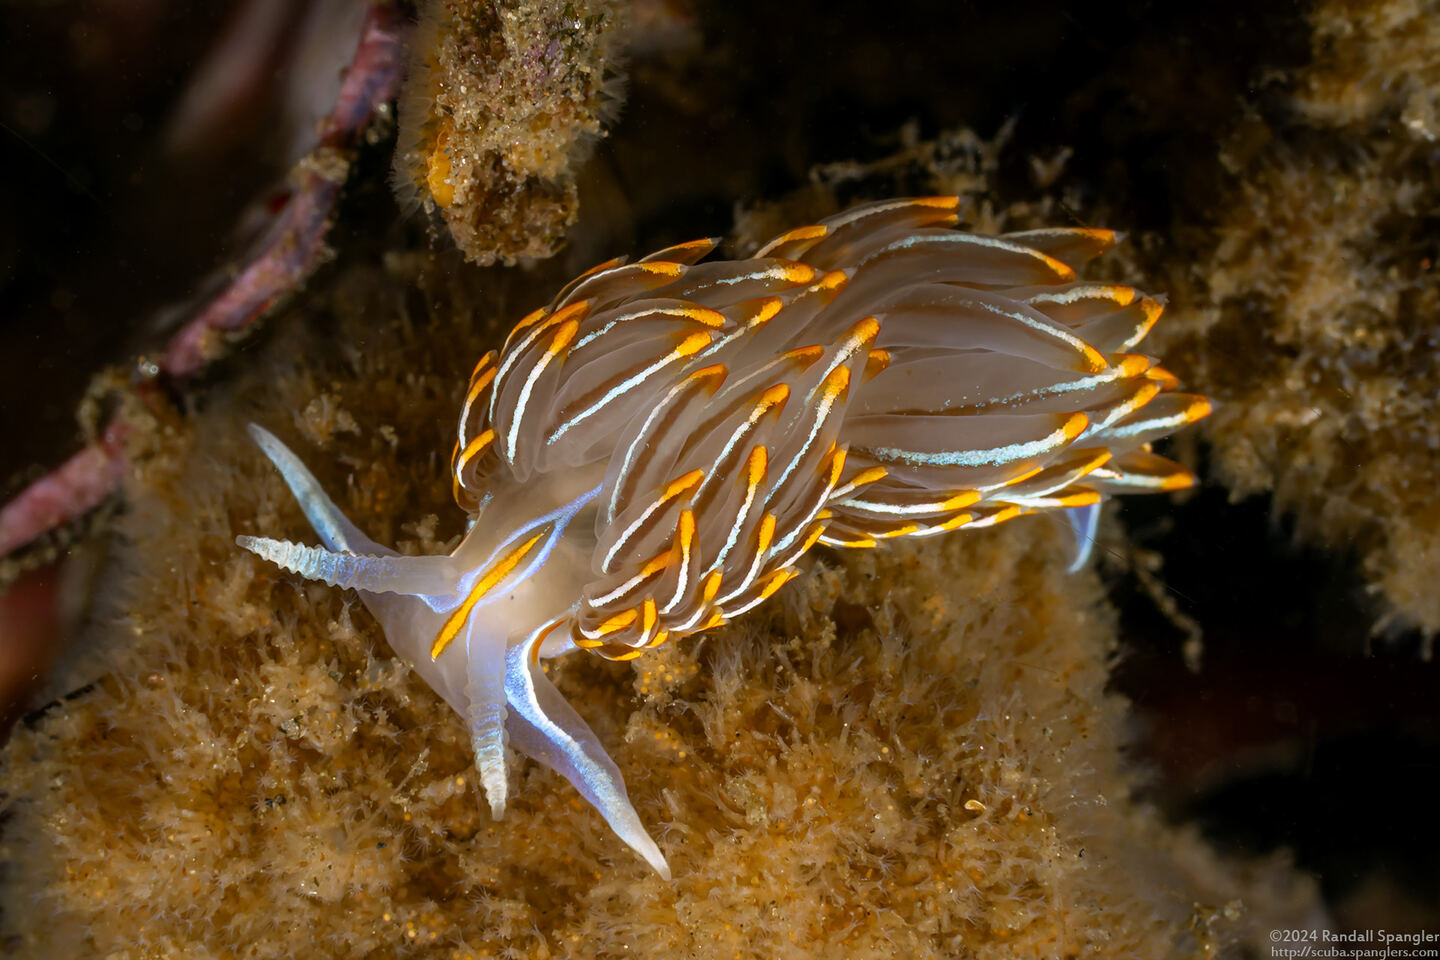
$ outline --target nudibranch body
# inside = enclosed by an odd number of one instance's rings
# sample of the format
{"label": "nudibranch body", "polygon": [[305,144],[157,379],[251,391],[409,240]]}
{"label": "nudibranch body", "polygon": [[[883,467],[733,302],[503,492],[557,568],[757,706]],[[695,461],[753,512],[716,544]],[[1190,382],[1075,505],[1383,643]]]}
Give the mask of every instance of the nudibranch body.
{"label": "nudibranch body", "polygon": [[506,806],[506,743],[558,770],[597,808],[620,837],[666,877],[669,867],[628,800],[621,775],[589,727],[546,679],[538,660],[584,649],[615,660],[723,623],[770,597],[797,573],[795,564],[814,544],[869,548],[889,538],[930,536],[1052,508],[1092,509],[1106,493],[1176,490],[1193,482],[1187,470],[1149,451],[1149,443],[1208,413],[1205,398],[1175,392],[1176,378],[1134,349],[1160,315],[1160,304],[1129,287],[1078,280],[1076,270],[1114,244],[1111,232],[1071,227],[983,237],[956,230],[956,197],[871,203],[777,237],[747,260],[702,262],[715,240],[673,246],[631,264],[615,259],[588,271],[516,325],[502,348],[480,359],[465,395],[452,459],[455,500],[472,515],[468,532],[450,556],[404,557],[368,539],[341,514],[293,453],[257,426],[251,432],[284,476],[325,546],[240,536],[239,544],[295,574],[358,590],[392,645],[468,723],[481,783],[497,818]]}

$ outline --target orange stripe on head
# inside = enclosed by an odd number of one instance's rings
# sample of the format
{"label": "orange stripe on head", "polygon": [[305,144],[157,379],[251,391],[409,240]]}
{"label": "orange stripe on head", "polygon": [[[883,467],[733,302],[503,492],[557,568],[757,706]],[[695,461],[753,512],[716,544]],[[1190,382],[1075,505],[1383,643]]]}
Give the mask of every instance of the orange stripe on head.
{"label": "orange stripe on head", "polygon": [[619,257],[614,257],[591,267],[578,275],[572,283],[576,283],[593,276],[601,272],[615,268],[623,265],[623,260]]}
{"label": "orange stripe on head", "polygon": [[756,401],[756,415],[762,414],[777,406],[783,410],[791,394],[791,388],[786,383],[781,383],[770,386],[761,391]]}
{"label": "orange stripe on head", "polygon": [[1044,468],[1043,466],[1037,466],[1024,471],[1011,478],[1005,480],[1001,485],[1006,487],[1013,486],[1028,480],[1042,472]]}
{"label": "orange stripe on head", "polygon": [[577,321],[584,318],[588,313],[593,302],[587,299],[570,304],[553,314],[546,322],[547,327],[555,326],[572,320]]}
{"label": "orange stripe on head", "polygon": [[702,238],[677,244],[667,249],[672,254],[691,257],[697,259],[706,255],[716,247],[716,241],[706,238]]}
{"label": "orange stripe on head", "polygon": [[464,601],[447,618],[437,635],[431,650],[432,660],[437,659],[453,641],[479,601],[497,585],[509,576],[536,544],[548,534],[549,530],[543,530],[505,555],[481,576]]}
{"label": "orange stripe on head", "polygon": [[1103,466],[1113,458],[1113,452],[1107,448],[1096,448],[1092,453],[1092,458],[1077,469],[1076,479],[1082,478]]}
{"label": "orange stripe on head", "polygon": [[669,566],[671,559],[671,551],[666,549],[654,557],[643,566],[639,572],[638,579],[642,580],[655,574]]}
{"label": "orange stripe on head", "polygon": [[470,385],[468,393],[468,401],[472,402],[479,392],[493,380],[497,367],[498,351],[492,350],[486,353],[477,363],[471,375]]}
{"label": "orange stripe on head", "polygon": [[1113,230],[1104,228],[1088,227],[1072,227],[1068,230],[1074,233],[1078,233],[1099,241],[1109,248],[1113,248],[1117,241],[1117,233]]}
{"label": "orange stripe on head", "polygon": [[859,488],[880,481],[890,474],[885,467],[873,466],[862,470],[845,483],[832,491],[828,502],[851,495]]}
{"label": "orange stripe on head", "polygon": [[834,546],[855,549],[861,549],[874,548],[878,546],[878,541],[872,538],[866,538],[847,540],[836,538],[826,538],[828,543]]}
{"label": "orange stripe on head", "polygon": [[1027,252],[1041,261],[1056,274],[1055,280],[1050,282],[1064,282],[1073,281],[1077,276],[1075,270],[1068,265],[1054,257],[1032,248],[1027,248]]}
{"label": "orange stripe on head", "polygon": [[1017,505],[1011,504],[1006,504],[999,510],[988,518],[995,524],[1001,523],[1017,517],[1023,512],[1023,508]]}

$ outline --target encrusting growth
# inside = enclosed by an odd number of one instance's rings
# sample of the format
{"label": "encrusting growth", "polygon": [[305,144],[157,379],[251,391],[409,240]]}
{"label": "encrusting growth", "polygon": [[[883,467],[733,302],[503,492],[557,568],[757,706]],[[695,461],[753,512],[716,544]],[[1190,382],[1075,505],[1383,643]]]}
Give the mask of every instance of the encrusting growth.
{"label": "encrusting growth", "polygon": [[410,68],[399,106],[400,136],[395,156],[395,184],[402,201],[422,206],[442,219],[457,247],[472,261],[481,264],[553,255],[579,208],[575,175],[590,146],[602,135],[602,122],[613,117],[620,87],[614,75],[627,32],[628,5],[604,0],[570,0],[564,4],[462,0],[427,0],[421,3]]}

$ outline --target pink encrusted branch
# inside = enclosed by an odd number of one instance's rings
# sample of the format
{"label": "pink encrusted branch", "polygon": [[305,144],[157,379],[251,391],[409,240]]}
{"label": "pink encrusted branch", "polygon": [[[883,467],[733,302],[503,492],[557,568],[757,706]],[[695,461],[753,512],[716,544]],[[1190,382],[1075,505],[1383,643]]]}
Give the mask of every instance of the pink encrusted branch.
{"label": "pink encrusted branch", "polygon": [[[324,257],[326,235],[349,167],[342,151],[353,146],[372,117],[396,96],[402,74],[405,21],[393,4],[378,0],[370,5],[353,60],[343,81],[336,104],[322,126],[316,147],[296,166],[294,190],[255,255],[223,292],[207,303],[170,341],[151,377],[165,377],[175,386],[202,370],[222,349],[226,335],[250,326],[303,282]],[[119,484],[127,465],[125,442],[130,426],[117,420],[105,429],[101,439],[70,457],[58,468],[29,486],[0,510],[0,558],[22,548],[49,531],[75,521],[103,502]]]}
{"label": "pink encrusted branch", "polygon": [[107,427],[101,439],[73,455],[58,468],[30,485],[0,511],[0,557],[27,544],[48,531],[78,518],[103,502],[122,478],[125,468],[124,440],[129,431],[129,426],[116,420]]}
{"label": "pink encrusted branch", "polygon": [[293,290],[316,268],[323,254],[327,227],[349,167],[336,152],[348,146],[380,107],[395,97],[402,69],[401,20],[396,10],[388,4],[372,5],[354,59],[342,85],[336,104],[323,126],[317,146],[297,165],[295,190],[267,236],[260,252],[224,291],[211,301],[171,340],[160,363],[161,372],[175,379],[189,378],[216,356],[224,333],[247,327]]}

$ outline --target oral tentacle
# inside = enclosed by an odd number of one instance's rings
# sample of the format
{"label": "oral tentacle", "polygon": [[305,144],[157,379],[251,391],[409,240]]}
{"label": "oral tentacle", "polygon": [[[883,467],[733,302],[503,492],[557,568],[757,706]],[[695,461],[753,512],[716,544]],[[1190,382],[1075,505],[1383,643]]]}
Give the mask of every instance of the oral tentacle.
{"label": "oral tentacle", "polygon": [[355,589],[371,593],[393,593],[416,596],[426,596],[446,592],[444,588],[455,583],[454,565],[448,556],[403,557],[393,554],[377,556],[330,550],[282,540],[238,535],[236,544],[286,570],[312,580],[320,580],[332,586]]}
{"label": "oral tentacle", "polygon": [[558,623],[548,623],[506,650],[505,691],[510,709],[505,723],[512,743],[519,751],[561,773],[600,813],[616,834],[666,880],[671,878],[670,868],[656,843],[647,832],[629,799],[620,771],[590,728],[550,682],[537,662],[541,645]]}
{"label": "oral tentacle", "polygon": [[285,444],[258,424],[250,423],[246,430],[279,471],[308,520],[328,549],[335,551],[391,557],[398,556],[397,552],[368,538],[343,514],[323,490],[314,476]]}

